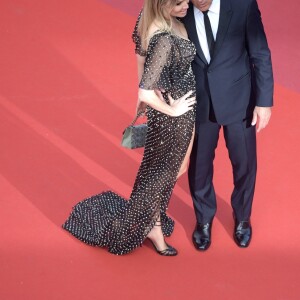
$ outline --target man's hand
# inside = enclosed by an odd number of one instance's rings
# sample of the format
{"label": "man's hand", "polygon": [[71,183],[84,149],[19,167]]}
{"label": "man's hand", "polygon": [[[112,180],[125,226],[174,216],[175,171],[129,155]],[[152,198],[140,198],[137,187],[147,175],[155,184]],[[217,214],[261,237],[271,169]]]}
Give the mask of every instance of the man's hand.
{"label": "man's hand", "polygon": [[262,107],[256,106],[253,113],[253,118],[251,124],[253,126],[257,124],[257,132],[261,131],[263,129],[268,125],[271,115],[271,107]]}

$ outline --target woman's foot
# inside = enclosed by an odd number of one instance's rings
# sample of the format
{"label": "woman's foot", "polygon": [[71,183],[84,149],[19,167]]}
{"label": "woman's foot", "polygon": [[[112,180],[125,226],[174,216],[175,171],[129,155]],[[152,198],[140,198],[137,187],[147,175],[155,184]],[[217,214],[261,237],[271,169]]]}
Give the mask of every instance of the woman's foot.
{"label": "woman's foot", "polygon": [[174,256],[178,253],[176,249],[166,243],[162,232],[161,225],[160,221],[157,221],[155,225],[146,237],[150,240],[154,247],[157,253],[164,256]]}

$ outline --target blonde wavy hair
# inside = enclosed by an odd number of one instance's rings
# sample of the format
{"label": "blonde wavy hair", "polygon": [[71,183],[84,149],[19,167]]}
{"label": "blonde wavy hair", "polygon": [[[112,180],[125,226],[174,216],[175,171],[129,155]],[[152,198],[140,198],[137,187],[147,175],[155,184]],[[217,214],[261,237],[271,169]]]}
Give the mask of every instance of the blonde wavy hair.
{"label": "blonde wavy hair", "polygon": [[168,12],[172,10],[175,6],[178,0],[145,0],[144,3],[141,19],[140,19],[138,28],[138,32],[141,38],[142,46],[145,50],[147,44],[150,37],[148,33],[149,33],[149,29],[152,23],[155,21],[161,31],[166,31],[171,32],[172,24],[171,17]]}

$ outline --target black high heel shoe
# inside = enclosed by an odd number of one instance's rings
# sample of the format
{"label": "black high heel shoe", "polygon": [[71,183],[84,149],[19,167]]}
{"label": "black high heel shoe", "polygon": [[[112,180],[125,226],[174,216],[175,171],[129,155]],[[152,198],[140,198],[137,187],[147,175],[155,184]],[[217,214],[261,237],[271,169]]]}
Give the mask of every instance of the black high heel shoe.
{"label": "black high heel shoe", "polygon": [[[154,242],[148,237],[147,238],[152,244],[154,248],[159,255],[166,256],[176,256],[178,253],[178,251],[174,248],[165,242],[165,243],[167,246],[167,248],[163,250],[158,250],[158,249]],[[155,226],[161,226],[161,223],[157,224],[156,222]]]}

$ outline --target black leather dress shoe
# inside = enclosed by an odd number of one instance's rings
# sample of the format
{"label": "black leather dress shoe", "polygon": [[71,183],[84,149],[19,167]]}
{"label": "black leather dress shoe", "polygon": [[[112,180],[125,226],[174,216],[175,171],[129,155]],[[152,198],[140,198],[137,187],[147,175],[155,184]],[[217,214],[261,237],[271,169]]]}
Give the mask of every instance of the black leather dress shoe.
{"label": "black leather dress shoe", "polygon": [[196,227],[193,233],[193,243],[196,249],[201,251],[205,251],[206,250],[210,247],[211,243],[211,232],[212,222],[204,224],[202,224],[197,223],[196,226]]}
{"label": "black leather dress shoe", "polygon": [[234,240],[239,247],[244,248],[248,247],[250,243],[252,235],[252,229],[250,221],[242,221],[238,222],[235,218],[235,223],[234,232],[233,236]]}

